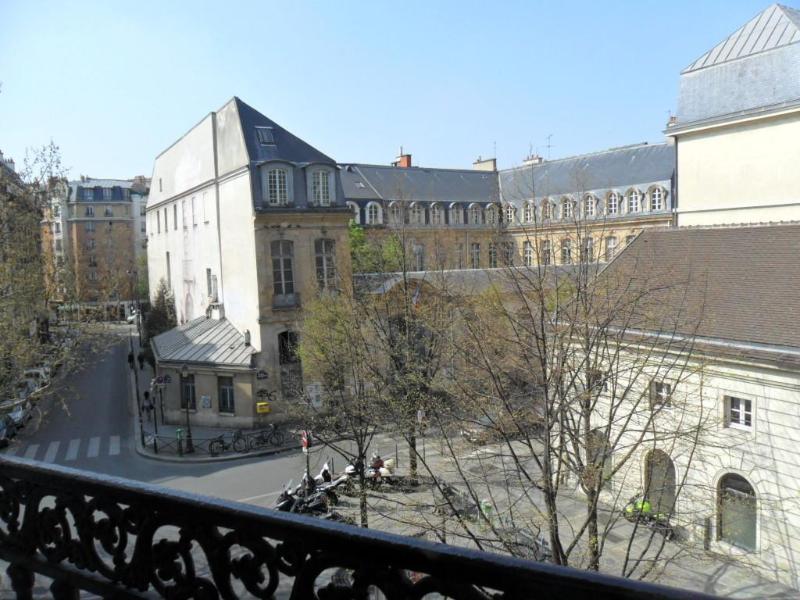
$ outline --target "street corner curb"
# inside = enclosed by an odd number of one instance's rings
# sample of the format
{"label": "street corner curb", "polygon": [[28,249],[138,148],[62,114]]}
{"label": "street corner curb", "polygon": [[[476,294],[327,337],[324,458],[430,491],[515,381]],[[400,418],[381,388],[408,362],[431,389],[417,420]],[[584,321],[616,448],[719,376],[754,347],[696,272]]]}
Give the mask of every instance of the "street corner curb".
{"label": "street corner curb", "polygon": [[137,438],[135,446],[136,453],[141,456],[150,460],[175,464],[194,464],[228,462],[242,460],[253,458],[269,456],[300,449],[300,445],[285,446],[280,448],[271,448],[262,450],[257,452],[237,453],[219,456],[187,457],[173,456],[156,454],[143,448]]}

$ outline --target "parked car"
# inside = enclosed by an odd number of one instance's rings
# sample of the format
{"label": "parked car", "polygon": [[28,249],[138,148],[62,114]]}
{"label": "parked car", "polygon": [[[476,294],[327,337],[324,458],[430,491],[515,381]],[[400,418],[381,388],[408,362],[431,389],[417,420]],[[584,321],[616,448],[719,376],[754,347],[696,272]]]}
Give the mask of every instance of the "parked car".
{"label": "parked car", "polygon": [[33,406],[32,406],[31,402],[26,400],[26,401],[17,403],[15,407],[11,411],[8,416],[14,424],[15,430],[22,428],[32,417]]}
{"label": "parked car", "polygon": [[13,438],[16,433],[16,428],[10,417],[7,415],[0,418],[0,447],[6,447],[10,444],[10,439]]}

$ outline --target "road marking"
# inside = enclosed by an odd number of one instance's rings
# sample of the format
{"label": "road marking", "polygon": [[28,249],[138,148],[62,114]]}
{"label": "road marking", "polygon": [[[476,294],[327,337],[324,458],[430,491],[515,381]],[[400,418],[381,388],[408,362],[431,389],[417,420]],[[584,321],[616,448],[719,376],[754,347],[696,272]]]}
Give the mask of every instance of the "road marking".
{"label": "road marking", "polygon": [[240,502],[247,502],[268,497],[273,496],[279,495],[283,490],[272,492],[255,496],[244,498],[237,500]]}
{"label": "road marking", "polygon": [[109,455],[114,456],[120,454],[120,436],[116,435],[115,436],[111,436],[110,440],[110,444]]}
{"label": "road marking", "polygon": [[11,456],[12,456],[16,455],[19,448],[18,446],[12,446],[14,447],[9,446],[6,450],[5,454]]}
{"label": "road marking", "polygon": [[46,454],[45,453],[44,462],[50,463],[54,462],[57,455],[60,444],[60,441],[54,441],[49,444]]}
{"label": "road marking", "polygon": [[87,453],[87,458],[94,458],[99,455],[100,441],[100,437],[92,437],[89,442]]}
{"label": "road marking", "polygon": [[67,451],[65,461],[73,461],[77,458],[81,442],[81,439],[74,439],[70,441]]}
{"label": "road marking", "polygon": [[34,459],[36,455],[37,451],[38,453],[39,444],[33,444],[29,446],[28,447],[24,455],[24,458],[30,459]]}

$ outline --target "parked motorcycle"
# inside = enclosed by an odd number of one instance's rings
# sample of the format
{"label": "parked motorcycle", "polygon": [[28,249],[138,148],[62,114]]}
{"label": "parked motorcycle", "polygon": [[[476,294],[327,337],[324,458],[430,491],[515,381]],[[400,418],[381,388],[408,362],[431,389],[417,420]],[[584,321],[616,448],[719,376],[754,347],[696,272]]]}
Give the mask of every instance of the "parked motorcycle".
{"label": "parked motorcycle", "polygon": [[633,523],[638,522],[664,535],[667,540],[672,540],[675,536],[675,532],[673,528],[670,524],[668,515],[658,512],[654,510],[651,503],[647,498],[637,494],[629,499],[622,511],[624,518]]}

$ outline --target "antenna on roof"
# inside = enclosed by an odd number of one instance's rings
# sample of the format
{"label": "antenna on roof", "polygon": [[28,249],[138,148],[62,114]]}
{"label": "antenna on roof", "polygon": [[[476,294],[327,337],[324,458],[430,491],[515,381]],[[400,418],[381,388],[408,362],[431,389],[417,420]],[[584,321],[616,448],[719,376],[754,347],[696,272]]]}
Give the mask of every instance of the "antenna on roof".
{"label": "antenna on roof", "polygon": [[546,137],[547,141],[547,153],[548,161],[551,157],[551,150],[552,146],[551,141],[553,134],[550,134]]}

